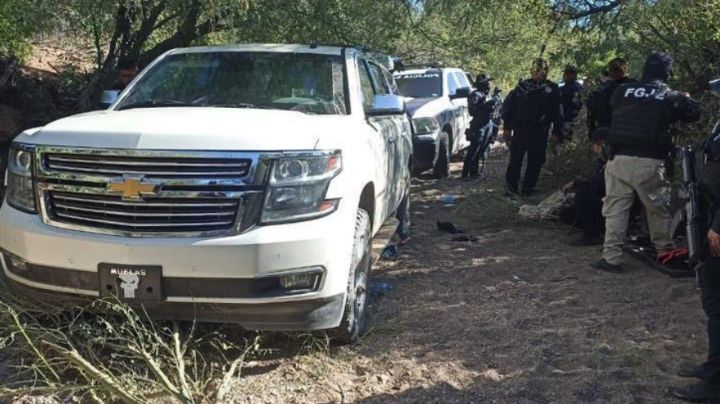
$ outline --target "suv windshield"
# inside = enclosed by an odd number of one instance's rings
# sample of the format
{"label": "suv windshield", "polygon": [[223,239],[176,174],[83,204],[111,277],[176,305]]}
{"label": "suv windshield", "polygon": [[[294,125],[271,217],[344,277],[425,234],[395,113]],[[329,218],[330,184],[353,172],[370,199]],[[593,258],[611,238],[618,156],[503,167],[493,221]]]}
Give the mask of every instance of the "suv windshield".
{"label": "suv windshield", "polygon": [[146,73],[116,108],[121,109],[160,106],[182,106],[279,109],[318,114],[347,114],[343,61],[339,56],[296,53],[250,52],[216,51],[218,52],[182,53],[167,56]]}
{"label": "suv windshield", "polygon": [[409,97],[417,98],[440,97],[442,94],[442,73],[438,71],[436,72],[412,73],[400,73],[395,76],[400,94]]}

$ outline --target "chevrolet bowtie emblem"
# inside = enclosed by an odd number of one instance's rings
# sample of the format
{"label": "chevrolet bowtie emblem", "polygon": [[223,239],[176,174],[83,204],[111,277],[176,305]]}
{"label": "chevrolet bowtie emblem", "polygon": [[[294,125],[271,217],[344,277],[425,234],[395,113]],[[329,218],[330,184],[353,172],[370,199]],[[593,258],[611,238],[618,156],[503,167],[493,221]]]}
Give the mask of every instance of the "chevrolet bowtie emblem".
{"label": "chevrolet bowtie emblem", "polygon": [[138,200],[142,200],[142,194],[154,194],[157,188],[157,184],[149,182],[143,182],[142,178],[130,178],[124,177],[122,181],[114,182],[109,183],[107,188],[109,192],[122,193],[122,199]]}

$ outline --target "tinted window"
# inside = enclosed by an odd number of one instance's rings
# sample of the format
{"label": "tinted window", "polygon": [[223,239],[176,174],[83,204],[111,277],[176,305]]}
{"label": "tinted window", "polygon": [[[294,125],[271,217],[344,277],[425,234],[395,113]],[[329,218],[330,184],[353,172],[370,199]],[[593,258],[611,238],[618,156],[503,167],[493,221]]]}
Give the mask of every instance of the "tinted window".
{"label": "tinted window", "polygon": [[474,85],[474,80],[470,74],[468,73],[466,73],[466,79],[467,79],[470,86],[471,87],[475,86]]}
{"label": "tinted window", "polygon": [[119,107],[172,104],[192,106],[233,107],[294,110],[307,113],[326,114],[346,114],[345,76],[342,59],[338,56],[295,53],[249,52],[219,52],[204,52],[182,53],[167,56],[156,65],[134,86]]}
{"label": "tinted window", "polygon": [[422,73],[400,73],[395,76],[400,94],[409,97],[417,98],[440,97],[442,94],[442,73],[439,71],[429,71]]}
{"label": "tinted window", "polygon": [[373,98],[375,94],[369,72],[367,68],[366,63],[362,60],[358,60],[358,72],[360,76],[361,91],[363,100],[363,105],[366,110],[369,110],[372,106]]}
{"label": "tinted window", "polygon": [[455,76],[460,88],[469,88],[472,86],[471,85],[467,78],[463,73],[458,72],[453,74],[455,75]]}
{"label": "tinted window", "polygon": [[387,70],[383,70],[383,74],[388,84],[390,89],[390,93],[395,95],[399,94],[397,84],[393,76]]}
{"label": "tinted window", "polygon": [[447,75],[448,87],[448,91],[449,95],[454,95],[459,87],[460,87],[456,79],[456,78],[455,74],[449,74]]}
{"label": "tinted window", "polygon": [[379,94],[389,94],[390,92],[387,84],[384,78],[382,73],[382,69],[377,65],[371,62],[370,68],[375,85],[376,93]]}

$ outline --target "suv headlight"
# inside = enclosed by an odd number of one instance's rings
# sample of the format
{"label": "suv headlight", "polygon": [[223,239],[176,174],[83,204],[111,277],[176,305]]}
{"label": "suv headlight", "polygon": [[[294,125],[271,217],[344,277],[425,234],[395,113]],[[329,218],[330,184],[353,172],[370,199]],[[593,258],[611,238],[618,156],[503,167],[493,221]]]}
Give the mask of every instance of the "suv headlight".
{"label": "suv headlight", "polygon": [[339,200],[335,199],[331,200],[326,199],[326,195],[330,182],[341,170],[341,156],[339,152],[327,153],[304,153],[280,158],[273,163],[268,190],[263,209],[261,223],[267,224],[305,220],[316,218],[332,213],[337,207]]}
{"label": "suv headlight", "polygon": [[33,169],[35,158],[34,152],[32,148],[18,144],[12,144],[9,154],[8,167],[6,177],[6,199],[9,204],[15,208],[30,213],[36,213],[36,205],[34,188],[33,183]]}
{"label": "suv headlight", "polygon": [[433,117],[423,117],[419,118],[414,118],[412,121],[415,135],[422,135],[433,134],[440,130],[439,122]]}

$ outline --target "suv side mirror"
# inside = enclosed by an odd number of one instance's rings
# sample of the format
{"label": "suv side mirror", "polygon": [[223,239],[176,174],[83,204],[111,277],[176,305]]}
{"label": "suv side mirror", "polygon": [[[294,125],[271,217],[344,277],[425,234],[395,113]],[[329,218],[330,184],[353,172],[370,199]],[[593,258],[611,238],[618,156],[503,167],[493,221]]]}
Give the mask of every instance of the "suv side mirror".
{"label": "suv side mirror", "polygon": [[471,91],[471,88],[467,87],[461,87],[456,90],[455,94],[450,94],[450,99],[455,99],[466,98],[470,95]]}
{"label": "suv side mirror", "polygon": [[397,115],[405,113],[405,103],[404,98],[396,95],[374,95],[372,106],[368,112],[366,113],[371,116],[393,115]]}

